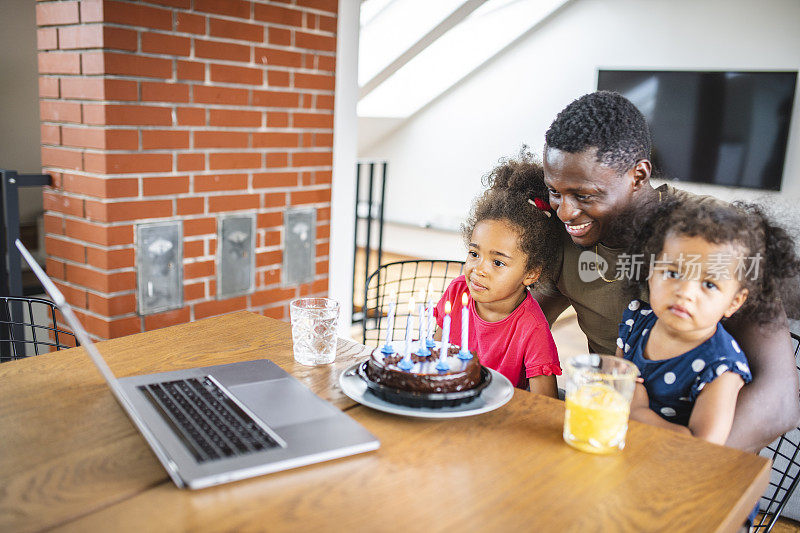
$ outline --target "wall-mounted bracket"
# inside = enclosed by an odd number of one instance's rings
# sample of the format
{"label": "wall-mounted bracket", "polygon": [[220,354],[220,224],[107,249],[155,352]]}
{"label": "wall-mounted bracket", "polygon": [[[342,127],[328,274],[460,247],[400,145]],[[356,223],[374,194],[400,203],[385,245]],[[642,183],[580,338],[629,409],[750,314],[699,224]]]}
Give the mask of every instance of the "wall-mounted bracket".
{"label": "wall-mounted bracket", "polygon": [[183,274],[182,225],[180,221],[140,224],[136,226],[137,247],[136,260],[137,282],[137,302],[139,315],[145,315],[181,307],[183,303]]}
{"label": "wall-mounted bracket", "polygon": [[315,276],[316,238],[316,208],[290,208],[285,211],[284,221],[283,278],[283,285],[292,285],[312,282]]}
{"label": "wall-mounted bracket", "polygon": [[217,293],[220,298],[233,296],[253,292],[255,285],[255,234],[256,218],[255,214],[237,214],[233,215],[221,215],[219,224],[217,264]]}

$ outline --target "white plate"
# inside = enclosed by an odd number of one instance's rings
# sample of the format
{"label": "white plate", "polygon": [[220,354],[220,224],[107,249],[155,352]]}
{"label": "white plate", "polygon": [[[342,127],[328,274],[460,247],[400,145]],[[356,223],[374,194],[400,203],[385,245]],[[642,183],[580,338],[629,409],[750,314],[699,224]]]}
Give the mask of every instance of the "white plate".
{"label": "white plate", "polygon": [[454,407],[433,408],[404,406],[388,402],[378,397],[368,390],[367,385],[355,372],[360,363],[350,367],[341,374],[339,381],[343,393],[353,400],[368,407],[385,412],[400,415],[424,418],[450,418],[471,416],[495,410],[510,401],[514,393],[514,387],[507,378],[498,372],[490,369],[492,379],[489,385],[475,398],[459,405]]}

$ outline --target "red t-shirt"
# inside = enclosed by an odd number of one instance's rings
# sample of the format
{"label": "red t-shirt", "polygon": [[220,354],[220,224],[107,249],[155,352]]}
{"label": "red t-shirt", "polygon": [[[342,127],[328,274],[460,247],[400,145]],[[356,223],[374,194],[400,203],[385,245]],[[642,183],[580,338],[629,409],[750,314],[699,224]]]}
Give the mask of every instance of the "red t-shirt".
{"label": "red t-shirt", "polygon": [[[468,303],[469,323],[469,347],[471,352],[477,353],[482,364],[503,374],[517,387],[524,388],[526,384],[526,379],[540,375],[561,375],[561,370],[556,347],[546,319],[536,300],[528,293],[525,299],[508,317],[496,322],[488,322],[479,317],[476,311],[474,301],[470,298]],[[450,343],[461,345],[461,328],[462,294],[468,291],[465,276],[461,275],[450,284],[434,310],[438,327],[442,329],[445,303],[448,299],[452,304],[451,318]]]}

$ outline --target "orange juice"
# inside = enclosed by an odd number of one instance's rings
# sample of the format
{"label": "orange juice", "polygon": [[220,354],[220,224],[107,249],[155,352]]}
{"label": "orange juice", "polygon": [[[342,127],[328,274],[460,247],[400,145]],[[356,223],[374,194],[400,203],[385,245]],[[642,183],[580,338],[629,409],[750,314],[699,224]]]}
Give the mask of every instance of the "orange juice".
{"label": "orange juice", "polygon": [[607,454],[620,450],[624,447],[629,413],[629,401],[619,392],[609,385],[598,383],[590,383],[580,387],[566,397],[566,406],[564,432],[564,438],[567,443],[583,451],[601,454]]}

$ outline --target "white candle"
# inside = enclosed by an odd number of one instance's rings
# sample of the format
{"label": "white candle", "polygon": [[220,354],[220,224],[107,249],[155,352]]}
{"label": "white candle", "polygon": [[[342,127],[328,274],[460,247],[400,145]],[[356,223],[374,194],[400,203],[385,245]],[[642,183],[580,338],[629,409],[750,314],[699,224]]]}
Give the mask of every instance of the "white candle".
{"label": "white candle", "polygon": [[468,303],[469,301],[467,292],[463,292],[461,301],[462,305],[461,318],[461,348],[460,352],[465,355],[469,353],[468,341],[469,335],[469,312]]}
{"label": "white candle", "polygon": [[419,320],[419,333],[418,338],[419,340],[420,352],[424,351],[425,346],[424,342],[426,331],[426,325],[424,320],[422,319],[427,317],[424,310],[425,300],[424,293],[421,289],[418,294],[419,300],[418,312]]}
{"label": "white candle", "polygon": [[427,294],[428,298],[427,319],[428,326],[427,331],[426,340],[426,344],[428,348],[432,348],[434,345],[433,340],[433,336],[435,323],[433,315],[434,307],[433,294],[429,283]]}
{"label": "white candle", "polygon": [[[386,353],[393,353],[394,351],[391,345],[393,334],[394,325],[396,309],[396,294],[394,290],[391,291],[387,321],[388,322],[385,342],[381,352]],[[366,320],[365,316],[364,320]]]}
{"label": "white candle", "polygon": [[400,369],[407,371],[413,367],[413,363],[411,361],[411,344],[413,317],[414,301],[413,296],[409,299],[408,310],[408,317],[406,327],[406,331],[404,355],[398,366]]}
{"label": "white candle", "polygon": [[436,368],[439,370],[448,370],[449,366],[446,361],[447,354],[449,349],[449,343],[450,325],[451,321],[450,314],[452,307],[450,301],[445,302],[445,316],[443,320],[443,327],[442,340],[439,361]]}

